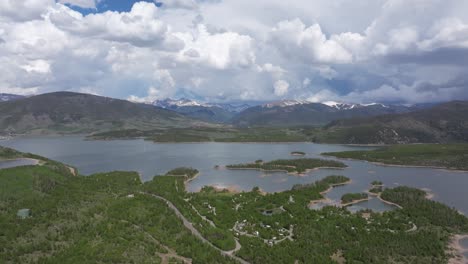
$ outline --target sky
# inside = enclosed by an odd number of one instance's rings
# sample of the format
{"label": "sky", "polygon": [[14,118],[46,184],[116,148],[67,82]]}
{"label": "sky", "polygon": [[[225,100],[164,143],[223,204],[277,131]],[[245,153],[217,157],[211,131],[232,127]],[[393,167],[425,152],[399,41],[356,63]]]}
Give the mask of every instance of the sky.
{"label": "sky", "polygon": [[293,99],[315,102],[334,101],[356,103],[382,102],[411,104],[468,99],[468,1],[452,0],[191,0],[160,0],[154,1],[106,0],[0,0],[0,92],[28,95],[59,91],[75,91],[150,103],[157,99],[185,97],[209,102],[270,101]]}

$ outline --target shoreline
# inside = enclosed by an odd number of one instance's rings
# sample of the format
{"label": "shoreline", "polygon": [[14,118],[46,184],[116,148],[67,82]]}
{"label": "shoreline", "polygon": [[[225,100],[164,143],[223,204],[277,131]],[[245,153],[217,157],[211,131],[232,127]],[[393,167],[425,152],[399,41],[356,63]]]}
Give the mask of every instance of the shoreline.
{"label": "shoreline", "polygon": [[[0,162],[5,161],[10,161],[27,160],[31,160],[35,162],[36,163],[31,165],[38,165],[40,164],[42,160],[31,158],[24,158],[20,157],[20,158],[3,159],[0,158]],[[30,166],[28,165],[23,165],[26,166]]]}
{"label": "shoreline", "polygon": [[[196,174],[192,177],[185,180],[184,181],[184,188],[185,192],[189,192],[187,190],[187,184],[199,177],[200,173],[199,171],[197,174]],[[184,176],[187,177],[187,175]]]}
{"label": "shoreline", "polygon": [[369,195],[367,198],[363,198],[363,199],[356,200],[346,203],[342,204],[344,203],[340,202],[340,206],[343,207],[345,207],[356,204],[363,202],[368,201],[372,199]]}
{"label": "shoreline", "polygon": [[351,184],[353,182],[352,179],[350,179],[347,181],[342,183],[330,184],[330,187],[326,190],[319,193],[322,195],[324,195],[333,190],[333,188],[341,186],[343,186]]}
{"label": "shoreline", "polygon": [[390,205],[395,206],[400,209],[404,209],[403,208],[401,205],[385,200],[381,197],[381,194],[378,194],[376,197],[381,201],[386,204]]}
{"label": "shoreline", "polygon": [[449,259],[448,263],[451,264],[460,264],[467,263],[468,259],[464,254],[468,253],[468,248],[463,247],[461,243],[461,240],[468,239],[468,234],[455,234],[450,238],[449,245],[448,253],[454,255]]}
{"label": "shoreline", "polygon": [[353,182],[351,178],[350,180],[347,181],[342,183],[330,184],[330,187],[327,189],[321,192],[318,193],[323,196],[323,198],[316,200],[310,200],[308,206],[312,206],[321,202],[325,203],[329,203],[329,205],[335,205],[332,203],[336,202],[327,197],[324,196],[331,191],[336,187],[343,186],[350,184]]}
{"label": "shoreline", "polygon": [[412,168],[425,168],[438,170],[442,170],[452,172],[468,173],[468,169],[466,170],[456,169],[452,169],[445,167],[432,166],[416,165],[410,165],[392,164],[381,162],[371,161],[362,159],[352,158],[343,158],[335,156],[329,155],[325,155],[319,154],[322,156],[329,157],[333,157],[339,160],[356,161],[360,161],[369,163],[380,166],[387,167],[391,167]]}

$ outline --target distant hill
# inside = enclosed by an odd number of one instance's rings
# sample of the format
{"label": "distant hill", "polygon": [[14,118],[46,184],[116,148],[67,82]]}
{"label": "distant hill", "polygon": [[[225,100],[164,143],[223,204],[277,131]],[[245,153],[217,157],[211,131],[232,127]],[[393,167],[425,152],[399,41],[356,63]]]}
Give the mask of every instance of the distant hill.
{"label": "distant hill", "polygon": [[345,119],[332,122],[324,128],[324,133],[317,141],[327,142],[357,144],[390,144],[413,143],[437,143],[460,142],[468,142],[468,101],[454,101],[437,105],[433,107],[412,112],[364,118]]}
{"label": "distant hill", "polygon": [[12,101],[15,100],[19,99],[24,98],[24,96],[20,95],[4,93],[0,93],[0,102]]}
{"label": "distant hill", "polygon": [[4,133],[26,133],[30,134],[51,133],[84,133],[120,129],[129,129],[133,128],[146,129],[152,129],[168,127],[185,127],[195,125],[200,122],[193,121],[177,113],[150,105],[132,103],[128,101],[86,94],[67,92],[57,92],[4,102],[0,102],[0,130]]}
{"label": "distant hill", "polygon": [[315,103],[291,100],[288,100],[249,108],[243,111],[233,119],[233,124],[240,126],[276,126],[280,127],[295,126],[321,126],[335,120],[358,117],[366,117],[387,114],[402,113],[412,111],[411,107],[396,105],[371,104],[367,105],[354,104],[322,103]]}

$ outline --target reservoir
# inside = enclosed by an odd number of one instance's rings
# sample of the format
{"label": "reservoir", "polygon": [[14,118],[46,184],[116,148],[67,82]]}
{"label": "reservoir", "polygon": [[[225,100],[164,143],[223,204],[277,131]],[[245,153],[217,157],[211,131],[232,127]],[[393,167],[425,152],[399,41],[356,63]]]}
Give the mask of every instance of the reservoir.
{"label": "reservoir", "polygon": [[[468,172],[453,171],[438,169],[382,166],[363,161],[342,160],[348,167],[344,169],[323,169],[311,171],[303,176],[292,175],[281,172],[266,172],[251,170],[225,170],[224,165],[251,162],[259,159],[266,160],[300,158],[289,155],[293,151],[301,151],[306,153],[305,158],[335,159],[319,155],[324,152],[373,149],[372,147],[349,146],[305,143],[156,143],[140,140],[88,141],[80,136],[24,137],[0,141],[0,145],[36,154],[74,166],[84,175],[115,170],[136,171],[141,175],[142,180],[147,181],[174,168],[183,166],[197,168],[200,172],[199,176],[188,184],[188,191],[197,191],[207,185],[247,191],[256,186],[267,192],[276,192],[290,189],[293,185],[311,183],[329,175],[343,175],[353,179],[351,184],[335,188],[326,195],[329,199],[339,201],[342,195],[348,193],[363,192],[371,188],[370,183],[375,180],[382,181],[387,188],[402,185],[428,190],[434,195],[433,199],[454,207],[464,213],[468,213],[468,193],[466,189],[468,185]],[[375,199],[354,205],[351,210],[370,208],[376,211],[383,211],[392,208]],[[11,167],[11,161],[1,161],[0,168]],[[30,165],[21,160],[17,165]]]}
{"label": "reservoir", "polygon": [[37,160],[31,159],[14,159],[12,160],[0,160],[0,169],[2,169],[20,166],[35,165],[37,164]]}

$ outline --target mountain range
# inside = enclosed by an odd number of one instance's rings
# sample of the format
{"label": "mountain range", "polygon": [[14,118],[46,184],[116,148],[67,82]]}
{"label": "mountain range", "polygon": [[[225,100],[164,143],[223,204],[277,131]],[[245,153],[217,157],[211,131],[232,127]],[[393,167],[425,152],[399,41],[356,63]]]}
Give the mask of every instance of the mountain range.
{"label": "mountain range", "polygon": [[188,99],[183,98],[176,100],[168,98],[163,100],[157,100],[153,102],[153,105],[163,108],[171,110],[179,113],[191,118],[197,119],[209,122],[222,123],[230,123],[237,114],[252,106],[244,103],[233,104],[235,103],[226,103],[222,104],[218,103],[203,103]]}
{"label": "mountain range", "polygon": [[289,100],[266,104],[249,108],[242,112],[233,119],[232,123],[238,126],[248,127],[253,126],[275,126],[279,127],[298,126],[322,126],[332,121],[342,119],[373,116],[385,114],[389,114],[402,113],[412,111],[411,107],[400,105],[369,104],[365,105],[361,104],[356,104],[334,103],[329,102],[323,103],[315,103],[304,101],[296,101]]}
{"label": "mountain range", "polygon": [[405,113],[383,115],[372,117],[345,119],[334,121],[324,127],[323,137],[320,141],[352,144],[393,144],[416,143],[439,143],[468,142],[468,101],[453,101]]}
{"label": "mountain range", "polygon": [[260,104],[227,104],[203,103],[187,99],[166,99],[153,102],[154,105],[180,113],[188,117],[205,121],[229,124],[242,127],[269,126],[277,126],[281,127],[294,126],[321,126],[326,124],[331,121],[347,118],[372,116],[386,114],[400,113],[412,111],[423,107],[422,105],[414,106],[395,105],[391,104],[387,105],[378,103],[364,104],[353,104],[333,102],[316,103],[300,100],[285,100]]}
{"label": "mountain range", "polygon": [[357,144],[385,144],[435,142],[468,142],[468,102],[464,101],[449,102],[435,105],[431,104],[410,106],[386,104],[350,104],[330,102],[314,103],[304,101],[288,100],[247,107],[246,105],[228,105],[201,103],[186,99],[157,101],[152,104],[141,104],[128,101],[93,95],[68,92],[57,92],[28,97],[3,96],[7,101],[0,101],[0,134],[64,134],[100,132],[124,130],[149,131],[153,134],[166,129],[175,128],[191,129],[200,128],[236,129],[240,131],[245,128],[263,127],[271,130],[296,127],[298,129],[304,128],[308,139],[319,142]]}

